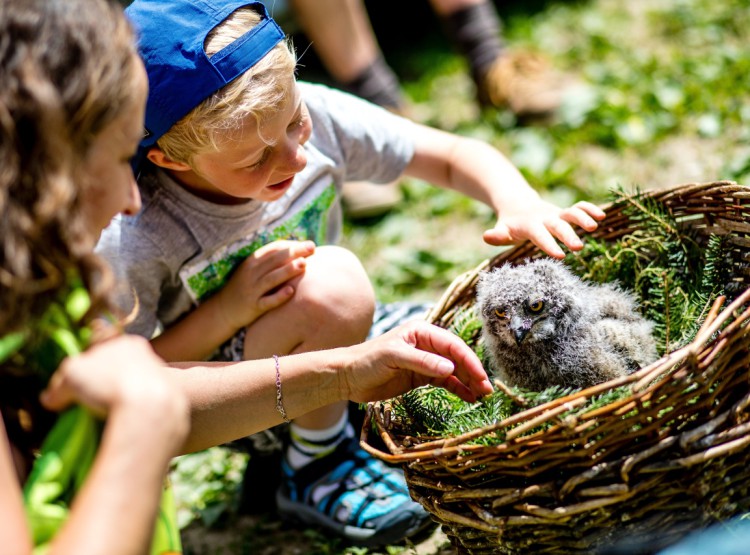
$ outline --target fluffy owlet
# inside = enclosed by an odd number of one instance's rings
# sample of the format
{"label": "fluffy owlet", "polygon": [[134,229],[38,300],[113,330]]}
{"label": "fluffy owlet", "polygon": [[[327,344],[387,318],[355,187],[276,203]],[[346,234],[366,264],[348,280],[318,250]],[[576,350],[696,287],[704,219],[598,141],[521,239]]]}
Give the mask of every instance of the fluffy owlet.
{"label": "fluffy owlet", "polygon": [[485,353],[493,371],[508,385],[539,391],[554,385],[566,387],[586,387],[629,373],[656,360],[657,352],[652,333],[653,324],[639,314],[634,296],[612,284],[596,284],[584,282],[560,262],[552,259],[539,259],[515,267],[507,263],[481,274],[477,286],[476,306],[483,324],[482,335],[485,345]]}

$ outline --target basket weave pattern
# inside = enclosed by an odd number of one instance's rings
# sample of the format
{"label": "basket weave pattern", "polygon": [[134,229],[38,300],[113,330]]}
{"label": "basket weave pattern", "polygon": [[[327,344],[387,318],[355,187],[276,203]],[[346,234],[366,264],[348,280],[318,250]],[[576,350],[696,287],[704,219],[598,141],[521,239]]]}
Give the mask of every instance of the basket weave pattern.
{"label": "basket weave pattern", "polygon": [[[750,510],[750,330],[746,324],[749,317],[750,189],[728,181],[677,186],[647,194],[667,206],[681,226],[689,227],[703,245],[712,233],[730,238],[734,298],[715,305],[694,341],[633,374],[583,390],[514,415],[500,422],[451,438],[415,437],[403,423],[391,418],[390,407],[400,399],[370,404],[363,430],[363,446],[374,455],[389,462],[402,464],[413,497],[441,524],[459,553],[594,553],[601,548],[635,536],[649,540],[656,547],[670,544],[688,531]],[[525,243],[499,255],[456,279],[427,319],[446,329],[460,311],[473,305],[479,271],[509,262],[518,263],[544,255],[533,244]],[[634,229],[621,204],[606,205],[607,217],[591,235],[610,243]],[[604,406],[574,417],[566,413],[587,403],[591,398],[628,384],[630,393]],[[387,451],[375,446],[368,436],[373,423]],[[489,435],[503,439],[490,446],[471,441]]]}

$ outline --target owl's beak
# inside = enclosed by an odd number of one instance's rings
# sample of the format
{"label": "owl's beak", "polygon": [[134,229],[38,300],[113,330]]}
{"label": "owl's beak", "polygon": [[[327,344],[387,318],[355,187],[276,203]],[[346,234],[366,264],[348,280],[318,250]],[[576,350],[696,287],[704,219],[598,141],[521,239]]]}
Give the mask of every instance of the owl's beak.
{"label": "owl's beak", "polygon": [[530,328],[527,328],[523,326],[513,327],[513,332],[517,345],[519,346],[528,333]]}

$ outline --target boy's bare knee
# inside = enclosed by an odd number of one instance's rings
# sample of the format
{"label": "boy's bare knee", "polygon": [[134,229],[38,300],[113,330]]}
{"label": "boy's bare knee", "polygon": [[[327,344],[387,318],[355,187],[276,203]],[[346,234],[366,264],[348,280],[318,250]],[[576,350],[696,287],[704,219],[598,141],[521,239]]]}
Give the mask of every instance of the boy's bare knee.
{"label": "boy's bare knee", "polygon": [[374,292],[366,273],[356,256],[345,249],[338,247],[319,247],[313,255],[308,258],[305,273],[295,284],[295,293],[289,302],[263,316],[247,328],[244,348],[245,358],[258,358],[274,354],[283,354],[347,346],[364,341],[372,325],[375,302]]}
{"label": "boy's bare knee", "polygon": [[317,322],[327,327],[334,326],[344,329],[349,328],[356,335],[366,335],[371,325],[375,306],[375,294],[369,279],[359,260],[352,252],[337,246],[317,247],[315,254],[309,258],[304,278],[300,281],[294,300],[304,311],[311,322]]}

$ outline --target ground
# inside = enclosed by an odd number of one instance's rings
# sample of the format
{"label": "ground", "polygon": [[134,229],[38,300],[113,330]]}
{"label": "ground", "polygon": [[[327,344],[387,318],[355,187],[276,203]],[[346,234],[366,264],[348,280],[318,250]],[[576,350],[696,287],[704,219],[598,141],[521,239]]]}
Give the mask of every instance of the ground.
{"label": "ground", "polygon": [[437,527],[429,533],[401,546],[389,546],[389,550],[369,550],[363,552],[354,548],[347,549],[336,546],[328,539],[315,532],[286,526],[276,519],[265,517],[244,516],[232,521],[231,525],[225,528],[206,529],[201,526],[194,526],[185,530],[183,534],[186,555],[252,554],[257,555],[319,555],[338,553],[355,555],[361,553],[392,555],[396,553],[407,555],[455,555],[455,551],[451,546],[446,536]]}

